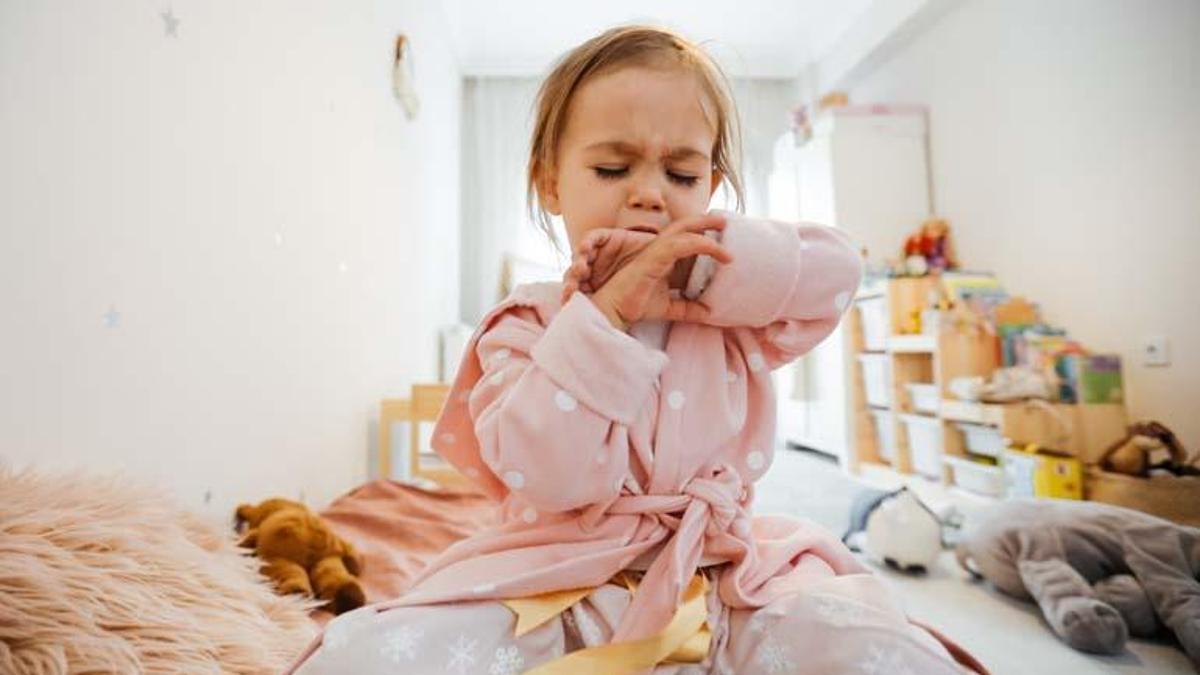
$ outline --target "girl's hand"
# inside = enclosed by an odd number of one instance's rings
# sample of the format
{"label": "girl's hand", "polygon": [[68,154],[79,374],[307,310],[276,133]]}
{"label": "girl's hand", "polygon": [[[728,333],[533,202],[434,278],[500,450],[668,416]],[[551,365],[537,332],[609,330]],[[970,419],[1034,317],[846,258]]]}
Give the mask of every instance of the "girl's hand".
{"label": "girl's hand", "polygon": [[623,331],[632,323],[645,319],[660,319],[695,322],[702,321],[708,314],[708,308],[698,302],[680,298],[670,287],[670,278],[679,261],[705,254],[723,264],[732,263],[732,257],[726,249],[703,233],[709,229],[723,230],[726,218],[722,215],[704,215],[675,221],[635,252],[591,297],[594,304],[607,316],[614,326]]}
{"label": "girl's hand", "polygon": [[588,232],[575,251],[572,264],[564,274],[563,287],[561,299],[565,303],[576,290],[591,294],[601,287],[622,267],[655,238],[655,234],[637,230],[601,228]]}

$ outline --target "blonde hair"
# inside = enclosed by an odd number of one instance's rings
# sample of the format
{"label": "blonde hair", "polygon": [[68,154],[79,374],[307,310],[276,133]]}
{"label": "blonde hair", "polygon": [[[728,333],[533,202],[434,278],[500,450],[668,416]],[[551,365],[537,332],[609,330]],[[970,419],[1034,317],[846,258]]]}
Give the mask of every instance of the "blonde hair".
{"label": "blonde hair", "polygon": [[550,216],[541,201],[537,185],[556,171],[558,146],[567,123],[570,104],[575,93],[589,80],[622,67],[637,66],[676,68],[694,74],[715,109],[717,134],[712,151],[712,167],[733,190],[738,212],[744,209],[743,183],[740,176],[741,150],[740,123],[727,78],[716,62],[706,53],[687,39],[666,29],[641,25],[628,25],[613,28],[579,45],[561,57],[540,87],[536,101],[536,115],[527,172],[527,206],[534,221],[555,245],[559,244],[553,230]]}

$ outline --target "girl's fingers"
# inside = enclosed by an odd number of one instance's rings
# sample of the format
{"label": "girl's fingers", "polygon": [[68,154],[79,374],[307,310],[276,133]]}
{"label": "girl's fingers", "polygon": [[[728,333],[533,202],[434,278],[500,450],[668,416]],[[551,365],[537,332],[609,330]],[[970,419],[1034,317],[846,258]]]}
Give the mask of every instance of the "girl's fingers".
{"label": "girl's fingers", "polygon": [[583,279],[588,277],[590,273],[590,267],[586,258],[581,257],[577,257],[567,271],[566,276],[572,277],[578,279]]}
{"label": "girl's fingers", "polygon": [[566,303],[574,293],[576,289],[576,285],[574,279],[569,279],[564,282],[562,293],[560,300],[562,304]]}
{"label": "girl's fingers", "polygon": [[699,233],[709,230],[724,230],[727,221],[725,216],[720,214],[706,214],[698,216],[690,217],[681,219],[670,224],[661,234],[669,234],[683,232],[695,232]]}
{"label": "girl's fingers", "polygon": [[563,281],[562,299],[565,303],[576,290],[579,290],[582,283],[587,280],[590,275],[590,269],[587,259],[581,256],[576,256],[570,267],[564,272]]}
{"label": "girl's fingers", "polygon": [[732,254],[723,246],[712,239],[701,234],[689,233],[683,233],[664,240],[663,245],[663,254],[672,264],[676,260],[702,254],[710,256],[719,263],[727,264],[733,261]]}
{"label": "girl's fingers", "polygon": [[602,247],[607,241],[610,235],[610,230],[606,229],[597,229],[589,232],[580,243],[579,248],[579,253],[583,253],[594,257],[596,250]]}
{"label": "girl's fingers", "polygon": [[599,251],[599,247],[590,241],[585,241],[581,247],[577,255],[589,261],[589,262],[594,261]]}

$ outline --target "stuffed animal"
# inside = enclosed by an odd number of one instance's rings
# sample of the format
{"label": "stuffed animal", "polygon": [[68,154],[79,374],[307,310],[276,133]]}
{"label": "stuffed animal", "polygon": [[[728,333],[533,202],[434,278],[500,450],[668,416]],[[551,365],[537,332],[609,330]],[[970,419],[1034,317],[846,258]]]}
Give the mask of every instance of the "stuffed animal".
{"label": "stuffed animal", "polygon": [[915,232],[906,239],[902,253],[902,264],[903,272],[910,276],[922,276],[929,273],[957,269],[958,263],[951,237],[949,224],[943,218],[929,218]]}
{"label": "stuffed animal", "polygon": [[930,568],[942,549],[943,536],[941,519],[911,491],[907,487],[891,492],[867,489],[859,493],[851,507],[850,527],[841,539],[851,550],[858,551],[857,534],[865,531],[866,548],[869,555],[895,569],[909,573],[924,573]]}
{"label": "stuffed animal", "polygon": [[1095,653],[1114,654],[1122,651],[1129,636],[1150,637],[1164,628],[1171,630],[1195,665],[1200,666],[1200,529],[1183,526],[1133,510],[1101,503],[1043,499],[1039,500],[1014,500],[996,505],[959,544],[956,551],[960,564],[973,574],[987,579],[999,590],[1014,597],[1035,600],[1052,629],[1073,648]]}
{"label": "stuffed animal", "polygon": [[1200,471],[1171,430],[1157,421],[1135,423],[1129,427],[1127,436],[1111,446],[1105,453],[1101,462],[1103,468],[1108,471],[1146,478],[1153,471],[1165,471],[1178,476],[1191,475],[1200,475]]}
{"label": "stuffed animal", "polygon": [[248,526],[240,542],[241,547],[253,548],[263,563],[262,572],[273,580],[281,593],[300,593],[324,600],[336,615],[360,607],[365,603],[365,594],[356,576],[362,571],[362,560],[352,545],[334,534],[324,522],[300,503],[275,497],[256,505],[242,504],[236,510],[237,528]]}

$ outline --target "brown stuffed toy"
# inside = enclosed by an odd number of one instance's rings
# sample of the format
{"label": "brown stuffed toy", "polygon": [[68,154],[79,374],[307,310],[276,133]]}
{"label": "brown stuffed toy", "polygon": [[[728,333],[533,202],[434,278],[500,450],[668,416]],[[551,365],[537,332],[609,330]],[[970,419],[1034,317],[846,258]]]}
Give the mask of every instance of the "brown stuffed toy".
{"label": "brown stuffed toy", "polygon": [[1129,427],[1127,436],[1114,444],[1104,453],[1100,464],[1105,470],[1134,476],[1147,477],[1154,471],[1166,471],[1178,476],[1200,475],[1200,471],[1171,430],[1158,421],[1135,423]]}
{"label": "brown stuffed toy", "polygon": [[352,545],[334,534],[324,522],[300,503],[275,497],[257,505],[243,504],[236,509],[237,530],[249,525],[238,545],[247,548],[252,548],[263,562],[262,573],[273,580],[281,593],[300,593],[322,599],[334,613],[339,614],[362,606],[365,602],[365,594],[356,576],[362,570],[362,560]]}

